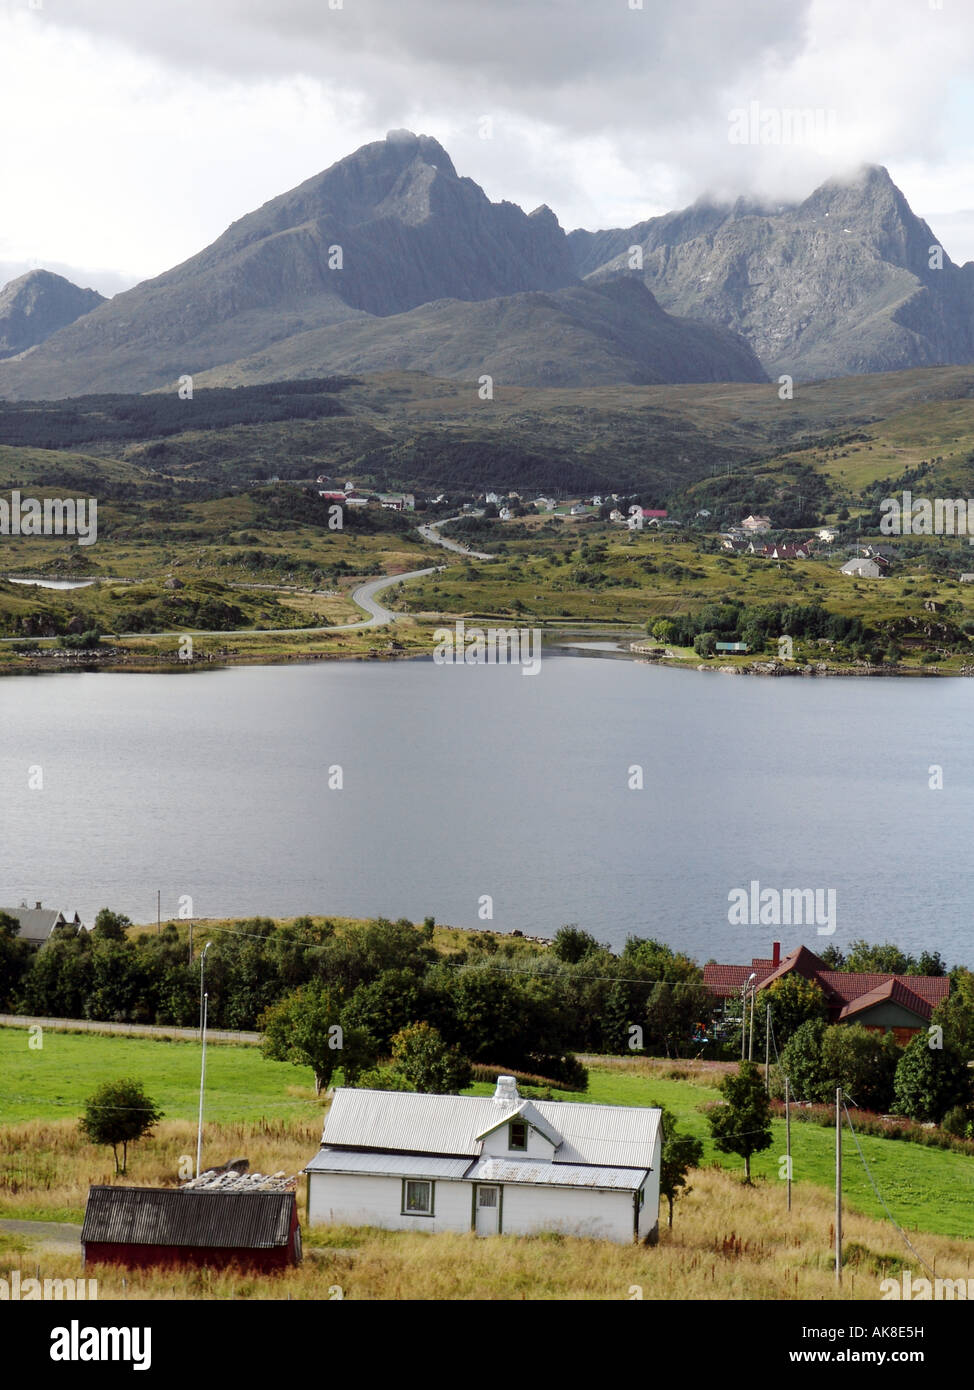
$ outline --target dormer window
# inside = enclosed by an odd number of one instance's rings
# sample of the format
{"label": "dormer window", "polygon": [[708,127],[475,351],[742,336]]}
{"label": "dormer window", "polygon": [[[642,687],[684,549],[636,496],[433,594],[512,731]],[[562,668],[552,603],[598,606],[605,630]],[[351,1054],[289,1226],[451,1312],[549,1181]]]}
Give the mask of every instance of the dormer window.
{"label": "dormer window", "polygon": [[509,1150],[514,1151],[526,1152],[528,1145],[528,1124],[524,1121],[512,1121],[509,1126]]}

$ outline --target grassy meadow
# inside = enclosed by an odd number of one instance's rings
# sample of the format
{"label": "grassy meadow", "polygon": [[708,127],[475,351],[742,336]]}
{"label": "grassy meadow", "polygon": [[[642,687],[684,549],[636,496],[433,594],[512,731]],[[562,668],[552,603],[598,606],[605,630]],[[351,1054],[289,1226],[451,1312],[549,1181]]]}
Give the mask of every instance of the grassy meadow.
{"label": "grassy meadow", "polygon": [[[100,1083],[123,1076],[136,1076],[165,1115],[151,1138],[130,1148],[127,1182],[150,1185],[177,1180],[181,1156],[195,1153],[200,1054],[198,1044],[104,1035],[45,1031],[41,1050],[31,1050],[26,1029],[2,1028],[0,1040],[0,1216],[80,1220],[88,1183],[112,1180],[112,1151],[94,1148],[76,1133],[83,1100]],[[245,1153],[254,1169],[297,1171],[311,1158],[319,1142],[326,1101],[315,1097],[309,1070],[263,1059],[257,1046],[212,1044],[207,1051],[204,1158],[218,1163]],[[897,1221],[910,1229],[957,1239],[974,1234],[974,1165],[967,1155],[864,1135],[859,1142],[874,1179]],[[716,1083],[724,1067],[636,1058],[601,1058],[590,1061],[590,1084],[586,1093],[551,1092],[558,1099],[629,1105],[663,1104],[674,1112],[682,1128],[704,1140],[704,1165],[717,1164],[739,1185],[744,1172],[741,1158],[716,1152],[702,1106],[719,1099]],[[792,1149],[796,1190],[829,1192],[833,1179],[834,1131],[795,1121],[792,1125]],[[878,1220],[883,1214],[848,1133],[845,1140],[844,1192],[849,1209]],[[773,1121],[773,1146],[751,1160],[755,1184],[783,1208],[785,1188],[777,1173],[785,1147],[784,1121]],[[466,1094],[492,1094],[489,1083],[476,1083]]]}

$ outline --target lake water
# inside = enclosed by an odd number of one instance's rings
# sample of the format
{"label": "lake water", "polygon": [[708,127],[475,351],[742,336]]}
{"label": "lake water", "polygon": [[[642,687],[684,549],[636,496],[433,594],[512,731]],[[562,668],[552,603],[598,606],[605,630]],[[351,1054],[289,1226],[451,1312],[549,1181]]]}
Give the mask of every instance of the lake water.
{"label": "lake water", "polygon": [[[157,887],[167,916],[189,895],[195,915],[378,914],[478,926],[481,899],[492,898],[493,928],[546,935],[573,921],[618,948],[629,933],[657,936],[703,959],[744,960],[805,941],[812,949],[862,936],[973,963],[970,847],[974,816],[974,681],[964,680],[738,678],[566,655],[548,655],[533,678],[514,667],[438,666],[429,661],[241,668],[188,675],[65,674],[0,680],[0,905],[39,900],[90,917],[105,904],[143,921],[155,919]],[[730,925],[727,895],[755,880],[763,887],[835,890],[837,931],[826,937],[813,925]],[[341,766],[343,789],[329,790],[329,769]],[[633,765],[643,767],[643,790],[628,787]],[[932,764],[942,767],[943,790],[930,790]],[[44,788],[28,789],[29,769],[40,767]]]}
{"label": "lake water", "polygon": [[55,590],[70,590],[90,586],[96,581],[75,581],[13,578],[9,578],[8,582],[16,584],[40,587]]}

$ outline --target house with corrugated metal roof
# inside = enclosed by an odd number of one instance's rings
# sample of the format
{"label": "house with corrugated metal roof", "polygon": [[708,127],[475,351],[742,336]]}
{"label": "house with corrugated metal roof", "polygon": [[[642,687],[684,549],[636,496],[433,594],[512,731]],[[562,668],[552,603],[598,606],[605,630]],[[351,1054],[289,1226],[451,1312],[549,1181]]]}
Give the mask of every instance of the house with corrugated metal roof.
{"label": "house with corrugated metal roof", "polygon": [[307,1166],[309,1224],[335,1223],[408,1230],[473,1231],[480,1235],[558,1232],[621,1242],[655,1241],[658,1230],[661,1136],[659,1108],[537,1101],[520,1097],[514,1077],[501,1076],[492,1097],[447,1096],[346,1088],[337,1088],[325,1123],[320,1151]]}
{"label": "house with corrugated metal roof", "polygon": [[76,911],[70,919],[60,910],[43,908],[42,903],[38,901],[34,908],[28,908],[26,901],[16,908],[0,908],[0,912],[4,912],[16,920],[19,927],[17,939],[39,947],[47,941],[55,929],[69,924],[80,931],[82,925],[80,918]]}
{"label": "house with corrugated metal roof", "polygon": [[235,1185],[177,1189],[93,1186],[89,1190],[81,1236],[84,1261],[88,1263],[110,1263],[132,1268],[166,1267],[184,1265],[223,1268],[231,1265],[269,1273],[301,1262],[301,1238],[294,1190],[255,1190],[245,1183],[243,1187]]}

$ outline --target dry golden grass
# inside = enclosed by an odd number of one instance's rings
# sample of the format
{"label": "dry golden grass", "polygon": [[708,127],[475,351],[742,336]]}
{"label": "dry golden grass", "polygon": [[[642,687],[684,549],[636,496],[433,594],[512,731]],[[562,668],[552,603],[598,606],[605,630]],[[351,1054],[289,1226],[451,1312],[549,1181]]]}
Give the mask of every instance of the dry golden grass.
{"label": "dry golden grass", "polygon": [[678,1080],[705,1087],[716,1087],[723,1075],[736,1073],[738,1064],[734,1062],[725,1062],[700,1059],[670,1059],[635,1056],[586,1055],[581,1053],[580,1060],[587,1066],[597,1066],[599,1071],[629,1074],[657,1080],[664,1079]]}
{"label": "dry golden grass", "polygon": [[[192,1174],[196,1151],[196,1127],[185,1121],[163,1121],[156,1125],[152,1136],[129,1147],[127,1174],[116,1180],[111,1149],[86,1143],[74,1121],[33,1121],[0,1127],[0,1216],[81,1221],[89,1186],[119,1181],[131,1186],[174,1186]],[[317,1150],[321,1134],[321,1119],[268,1121],[206,1124],[203,1164],[224,1162],[237,1157],[248,1157],[252,1171],[297,1173]]]}
{"label": "dry golden grass", "polygon": [[[829,1299],[836,1297],[830,1245],[833,1212],[830,1194],[808,1183],[795,1186],[792,1214],[785,1212],[782,1184],[743,1185],[738,1176],[711,1167],[693,1174],[693,1190],[677,1207],[674,1230],[663,1229],[658,1247],[626,1246],[560,1236],[476,1238],[468,1234],[435,1235],[346,1228],[306,1227],[304,1183],[297,1188],[307,1254],[301,1268],[272,1276],[210,1271],[126,1271],[110,1266],[89,1266],[84,1274],[97,1279],[100,1298],[211,1299],[256,1298],[410,1300],[540,1299],[544,1300]],[[3,1132],[0,1154],[6,1169],[15,1145],[29,1145],[48,1173],[44,1194],[80,1210],[89,1183],[112,1180],[112,1164],[63,1123],[19,1125]],[[846,1212],[843,1229],[848,1260],[841,1298],[861,1300],[879,1299],[881,1279],[909,1266],[917,1278],[925,1273],[890,1224]],[[318,1143],[318,1124],[272,1123],[266,1126],[224,1125],[209,1128],[209,1154],[227,1158],[246,1153],[254,1169],[298,1171]],[[161,1123],[155,1138],[136,1148],[126,1181],[135,1185],[174,1183],[179,1154],[194,1152],[192,1125]],[[69,1278],[81,1275],[79,1258],[47,1248],[33,1237],[0,1237],[0,1273],[19,1266],[23,1277]],[[970,1278],[974,1243],[924,1234],[913,1241],[939,1277]],[[31,1191],[5,1189],[4,1214],[15,1217],[21,1195],[25,1216],[31,1207]]]}

